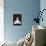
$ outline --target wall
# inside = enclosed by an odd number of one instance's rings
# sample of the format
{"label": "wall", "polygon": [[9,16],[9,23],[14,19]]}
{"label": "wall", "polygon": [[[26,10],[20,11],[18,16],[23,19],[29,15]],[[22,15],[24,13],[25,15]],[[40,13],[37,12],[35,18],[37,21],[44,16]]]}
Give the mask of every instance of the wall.
{"label": "wall", "polygon": [[[5,2],[4,6],[5,4],[4,9],[4,21],[5,19],[4,24],[5,27],[4,30],[5,35],[4,33],[5,37],[5,40],[10,41],[17,41],[21,38],[25,36],[29,31],[31,31],[32,26],[32,22],[34,18],[35,16],[36,18],[36,16],[35,12],[39,11],[40,7],[40,0],[9,0],[11,1],[8,0],[3,1]],[[13,18],[13,14],[16,13],[14,14],[18,13],[22,14],[22,25],[20,26],[13,26],[13,20],[12,22]]]}
{"label": "wall", "polygon": [[0,0],[0,42],[4,41],[4,0]]}
{"label": "wall", "polygon": [[[41,0],[40,3],[40,7],[41,11],[44,9],[46,9],[46,0]],[[42,23],[41,21],[41,25],[46,26],[46,19],[45,21],[46,18],[46,11],[44,11],[43,14],[43,16],[42,16],[44,20]]]}

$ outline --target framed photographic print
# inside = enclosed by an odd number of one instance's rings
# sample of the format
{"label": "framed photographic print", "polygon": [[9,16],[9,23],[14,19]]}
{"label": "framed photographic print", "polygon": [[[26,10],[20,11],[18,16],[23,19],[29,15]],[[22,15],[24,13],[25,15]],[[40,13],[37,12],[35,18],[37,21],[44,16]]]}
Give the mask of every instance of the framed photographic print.
{"label": "framed photographic print", "polygon": [[13,14],[13,25],[21,25],[22,23],[22,18],[21,14]]}

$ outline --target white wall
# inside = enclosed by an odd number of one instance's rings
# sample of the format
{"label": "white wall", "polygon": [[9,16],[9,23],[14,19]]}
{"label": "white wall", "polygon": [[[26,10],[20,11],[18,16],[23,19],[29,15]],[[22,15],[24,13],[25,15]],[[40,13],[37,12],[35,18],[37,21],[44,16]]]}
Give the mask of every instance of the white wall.
{"label": "white wall", "polygon": [[0,0],[0,42],[4,41],[4,0]]}

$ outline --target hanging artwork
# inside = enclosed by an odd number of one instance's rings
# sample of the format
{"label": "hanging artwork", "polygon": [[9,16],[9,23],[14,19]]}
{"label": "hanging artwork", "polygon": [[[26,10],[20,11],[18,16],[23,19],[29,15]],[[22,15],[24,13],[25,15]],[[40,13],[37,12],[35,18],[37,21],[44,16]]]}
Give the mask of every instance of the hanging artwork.
{"label": "hanging artwork", "polygon": [[13,25],[21,25],[22,23],[22,18],[21,14],[13,14]]}

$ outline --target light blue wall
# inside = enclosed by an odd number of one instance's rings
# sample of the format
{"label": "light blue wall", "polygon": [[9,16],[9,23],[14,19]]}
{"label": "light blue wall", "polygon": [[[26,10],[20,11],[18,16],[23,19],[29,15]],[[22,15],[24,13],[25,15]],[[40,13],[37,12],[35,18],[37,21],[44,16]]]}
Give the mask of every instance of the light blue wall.
{"label": "light blue wall", "polygon": [[[5,17],[4,21],[5,19],[4,23],[5,29],[4,28],[5,31],[5,35],[4,33],[5,37],[5,40],[12,41],[17,41],[21,38],[23,37],[31,30],[33,18],[36,16],[35,11],[36,13],[39,8],[40,10],[40,0],[5,0],[5,5],[4,9],[5,7],[4,12],[4,19]],[[16,13],[14,14],[18,13],[22,14],[22,25],[20,26],[13,26],[13,20],[12,22],[13,18],[12,18],[14,13]]]}
{"label": "light blue wall", "polygon": [[[43,23],[41,20],[40,25],[41,25],[46,27],[46,10],[43,12],[42,18],[43,16]],[[41,10],[46,9],[46,4],[46,0],[41,0],[40,3],[40,10],[43,11]]]}

